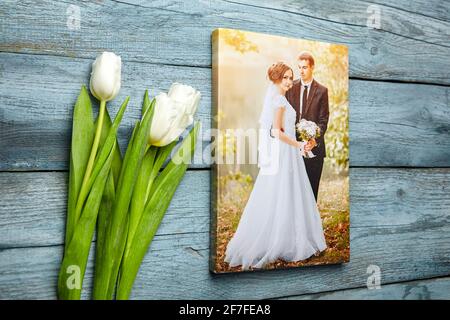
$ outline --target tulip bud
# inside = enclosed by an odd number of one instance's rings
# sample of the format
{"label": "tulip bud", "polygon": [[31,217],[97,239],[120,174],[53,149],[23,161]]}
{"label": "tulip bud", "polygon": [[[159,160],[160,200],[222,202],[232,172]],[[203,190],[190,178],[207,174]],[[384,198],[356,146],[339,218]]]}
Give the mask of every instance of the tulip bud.
{"label": "tulip bud", "polygon": [[168,93],[160,93],[156,98],[154,113],[150,130],[148,144],[156,146],[164,146],[169,144],[179,137],[186,128],[193,123],[193,117],[197,109],[200,99],[200,92],[189,86],[177,83],[173,83]]}
{"label": "tulip bud", "polygon": [[99,101],[109,101],[115,98],[120,89],[121,83],[121,58],[113,53],[111,52],[104,52],[96,58],[92,65],[92,69],[90,83],[90,91]]}

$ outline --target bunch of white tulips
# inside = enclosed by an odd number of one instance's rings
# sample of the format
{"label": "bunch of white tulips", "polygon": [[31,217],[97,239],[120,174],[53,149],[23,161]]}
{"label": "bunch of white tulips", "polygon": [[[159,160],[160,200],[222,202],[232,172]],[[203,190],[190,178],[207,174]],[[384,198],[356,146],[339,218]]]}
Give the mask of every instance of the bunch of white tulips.
{"label": "bunch of white tulips", "polygon": [[140,265],[178,185],[181,181],[194,152],[200,123],[196,122],[167,165],[160,171],[186,128],[193,124],[201,93],[189,86],[174,82],[167,93],[161,93],[150,101],[146,90],[143,101],[141,120],[136,123],[123,159],[117,141],[117,132],[129,100],[126,98],[112,123],[105,104],[116,97],[121,88],[121,58],[110,52],[104,52],[93,62],[90,83],[90,91],[100,102],[98,117],[94,123],[90,98],[86,88],[82,87],[74,109],[71,147],[68,204],[64,255],[59,273],[58,294],[59,299],[80,299],[83,280],[94,231],[97,225],[95,270],[93,299],[128,299]]}

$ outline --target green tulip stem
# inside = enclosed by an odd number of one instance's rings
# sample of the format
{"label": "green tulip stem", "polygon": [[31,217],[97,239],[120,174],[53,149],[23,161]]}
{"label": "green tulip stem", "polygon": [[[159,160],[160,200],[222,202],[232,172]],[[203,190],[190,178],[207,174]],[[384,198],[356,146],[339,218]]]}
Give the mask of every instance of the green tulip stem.
{"label": "green tulip stem", "polygon": [[94,140],[88,162],[80,190],[79,197],[77,203],[75,212],[76,218],[75,222],[77,222],[80,214],[82,210],[83,205],[89,190],[87,190],[88,182],[91,175],[98,148],[102,130],[104,117],[106,106],[106,101],[102,100],[100,104],[99,114],[97,124]]}

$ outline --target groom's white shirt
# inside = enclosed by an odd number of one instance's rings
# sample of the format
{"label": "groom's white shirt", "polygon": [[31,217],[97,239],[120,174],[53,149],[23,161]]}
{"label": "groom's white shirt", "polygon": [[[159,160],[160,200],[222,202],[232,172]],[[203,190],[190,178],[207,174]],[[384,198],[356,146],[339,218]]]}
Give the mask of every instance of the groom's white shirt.
{"label": "groom's white shirt", "polygon": [[303,110],[303,98],[304,86],[306,85],[308,87],[307,98],[308,99],[310,91],[311,91],[311,85],[314,79],[313,77],[310,82],[306,83],[304,83],[302,79],[300,79],[301,83],[301,87],[300,102],[300,114],[302,114]]}

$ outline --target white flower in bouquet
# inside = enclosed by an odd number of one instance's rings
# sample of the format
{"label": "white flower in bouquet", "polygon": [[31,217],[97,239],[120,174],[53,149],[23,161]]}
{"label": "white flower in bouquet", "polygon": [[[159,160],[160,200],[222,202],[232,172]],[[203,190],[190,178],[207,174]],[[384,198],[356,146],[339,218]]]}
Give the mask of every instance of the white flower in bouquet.
{"label": "white flower in bouquet", "polygon": [[315,136],[316,130],[313,126],[310,126],[306,128],[307,134],[312,137],[313,136]]}
{"label": "white flower in bouquet", "polygon": [[[296,128],[297,126],[297,131],[301,140],[306,142],[312,139],[316,139],[320,137],[320,128],[315,122],[306,120],[307,119],[301,119],[299,123],[297,123]],[[305,154],[310,158],[315,157],[315,155],[310,151]]]}

